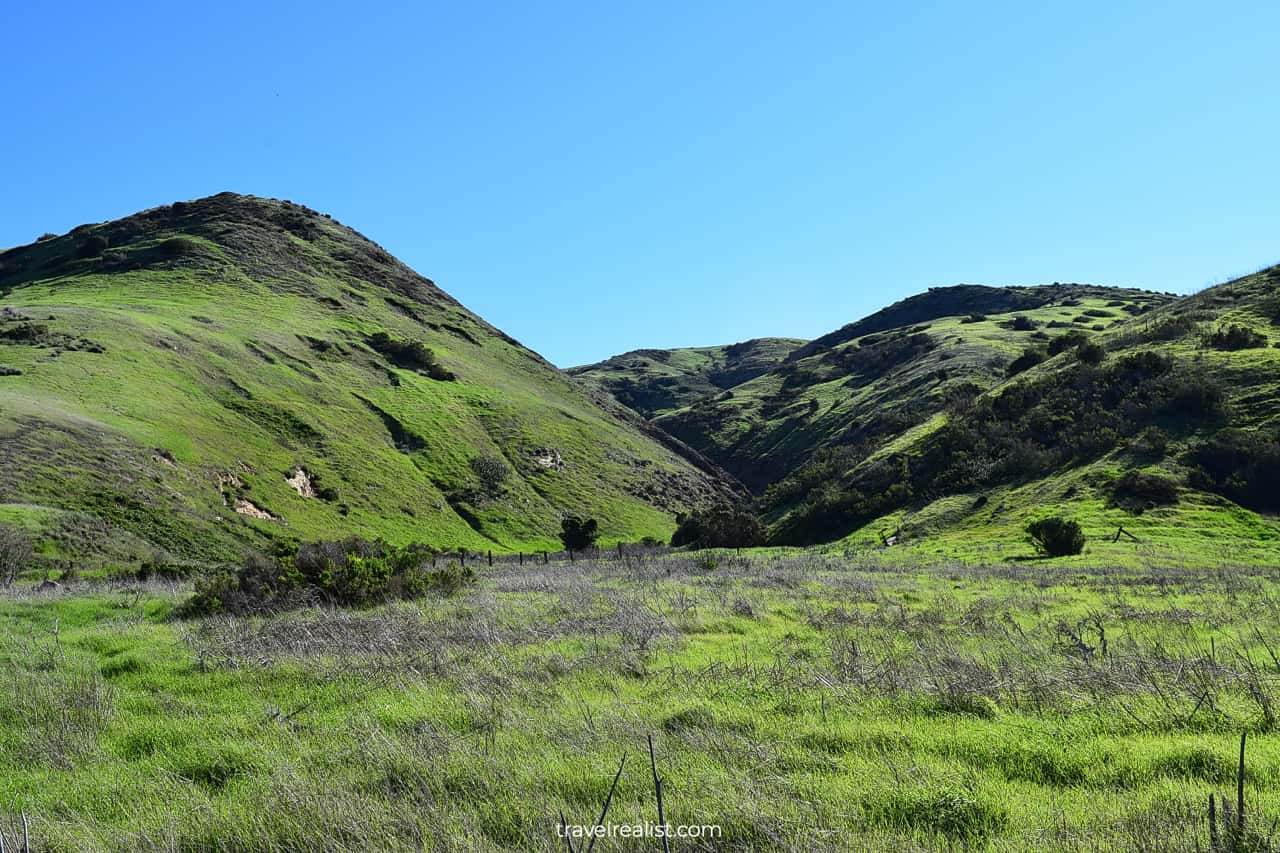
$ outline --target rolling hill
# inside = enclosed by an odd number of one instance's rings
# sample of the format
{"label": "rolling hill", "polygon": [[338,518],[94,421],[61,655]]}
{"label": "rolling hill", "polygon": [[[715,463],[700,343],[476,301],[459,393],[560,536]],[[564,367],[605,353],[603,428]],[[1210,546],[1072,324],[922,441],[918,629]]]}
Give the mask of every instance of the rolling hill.
{"label": "rolling hill", "polygon": [[947,556],[993,557],[1027,552],[1023,530],[1029,521],[1054,513],[1081,520],[1096,552],[1115,552],[1118,559],[1273,560],[1280,545],[1279,506],[1265,483],[1280,482],[1280,334],[1280,266],[1183,298],[1164,293],[1073,284],[1008,288],[969,285],[931,289],[795,349],[782,364],[723,392],[657,415],[654,423],[717,461],[752,489],[772,543],[843,542],[850,546],[878,546],[889,537]]}
{"label": "rolling hill", "polygon": [[225,193],[75,230],[0,253],[0,520],[40,531],[46,554],[95,554],[103,561],[124,550],[178,558],[225,559],[284,537],[305,539],[354,534],[454,548],[556,548],[560,517],[576,513],[599,518],[606,540],[668,535],[676,512],[734,488],[721,472],[600,392],[590,391],[476,315],[361,235],[324,215],[292,203]]}
{"label": "rolling hill", "polygon": [[654,419],[659,426],[711,457],[759,493],[823,449],[877,444],[928,420],[956,395],[971,394],[974,387],[985,390],[1003,380],[1006,367],[1026,347],[1068,328],[1095,334],[1168,301],[1167,296],[1139,291],[1072,285],[1014,288],[964,286],[930,289],[795,349],[782,364],[713,398],[708,397]]}

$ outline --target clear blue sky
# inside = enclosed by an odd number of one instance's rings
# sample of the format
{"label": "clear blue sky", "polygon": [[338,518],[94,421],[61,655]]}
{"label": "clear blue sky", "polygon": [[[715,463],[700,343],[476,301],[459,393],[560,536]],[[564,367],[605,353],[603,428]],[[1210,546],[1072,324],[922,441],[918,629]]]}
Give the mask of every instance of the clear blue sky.
{"label": "clear blue sky", "polygon": [[226,189],[305,202],[364,232],[512,335],[566,367],[634,348],[720,343],[767,335],[816,336],[929,286],[966,282],[1001,284],[1081,281],[1187,291],[1280,259],[1280,4],[1128,3],[587,2],[344,4],[7,3],[1,13],[0,245]]}

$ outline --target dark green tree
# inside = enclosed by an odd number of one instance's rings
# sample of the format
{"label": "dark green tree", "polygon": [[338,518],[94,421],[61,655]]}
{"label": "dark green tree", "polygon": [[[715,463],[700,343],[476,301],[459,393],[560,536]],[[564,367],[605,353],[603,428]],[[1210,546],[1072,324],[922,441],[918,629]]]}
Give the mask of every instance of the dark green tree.
{"label": "dark green tree", "polygon": [[577,516],[568,516],[562,520],[560,538],[565,548],[572,551],[582,550],[592,547],[599,537],[598,524],[594,518],[583,519]]}

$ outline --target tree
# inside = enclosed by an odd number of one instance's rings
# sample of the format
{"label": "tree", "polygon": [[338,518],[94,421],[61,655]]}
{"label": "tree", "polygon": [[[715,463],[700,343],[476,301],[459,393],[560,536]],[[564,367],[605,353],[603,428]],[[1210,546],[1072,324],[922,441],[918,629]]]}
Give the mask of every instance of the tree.
{"label": "tree", "polygon": [[571,551],[588,549],[594,545],[599,535],[597,522],[594,518],[584,519],[577,516],[568,516],[562,520],[560,538],[566,549]]}
{"label": "tree", "polygon": [[758,517],[748,510],[736,506],[720,505],[678,517],[676,530],[670,543],[676,547],[688,545],[694,548],[727,548],[750,547],[762,544],[764,537],[764,529]]}
{"label": "tree", "polygon": [[9,586],[14,583],[19,573],[27,568],[33,557],[33,550],[29,538],[19,530],[10,526],[0,525],[0,586]]}
{"label": "tree", "polygon": [[502,458],[496,455],[487,454],[475,457],[470,462],[470,468],[476,476],[485,492],[491,496],[498,494],[501,490],[503,485],[510,476],[510,468]]}
{"label": "tree", "polygon": [[1036,548],[1042,553],[1051,557],[1074,555],[1082,552],[1086,540],[1078,522],[1060,517],[1050,517],[1033,522],[1027,526],[1027,532]]}

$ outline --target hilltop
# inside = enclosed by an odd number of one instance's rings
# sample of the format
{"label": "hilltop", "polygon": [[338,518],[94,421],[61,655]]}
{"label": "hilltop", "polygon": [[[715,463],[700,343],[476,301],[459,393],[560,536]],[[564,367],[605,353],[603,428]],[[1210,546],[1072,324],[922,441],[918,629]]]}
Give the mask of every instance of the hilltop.
{"label": "hilltop", "polygon": [[732,489],[720,471],[603,394],[587,390],[363,236],[322,214],[293,203],[226,193],[77,229],[0,253],[0,519],[41,532],[48,555],[96,553],[105,560],[123,550],[182,558],[226,559],[281,539],[357,534],[452,548],[553,548],[563,514],[597,516],[607,540],[669,535],[676,512]]}
{"label": "hilltop", "polygon": [[603,388],[625,405],[649,419],[716,396],[722,392],[763,374],[780,364],[805,341],[799,339],[781,338],[761,338],[729,345],[668,349],[645,349],[628,352],[595,364],[570,368],[567,373]]}

